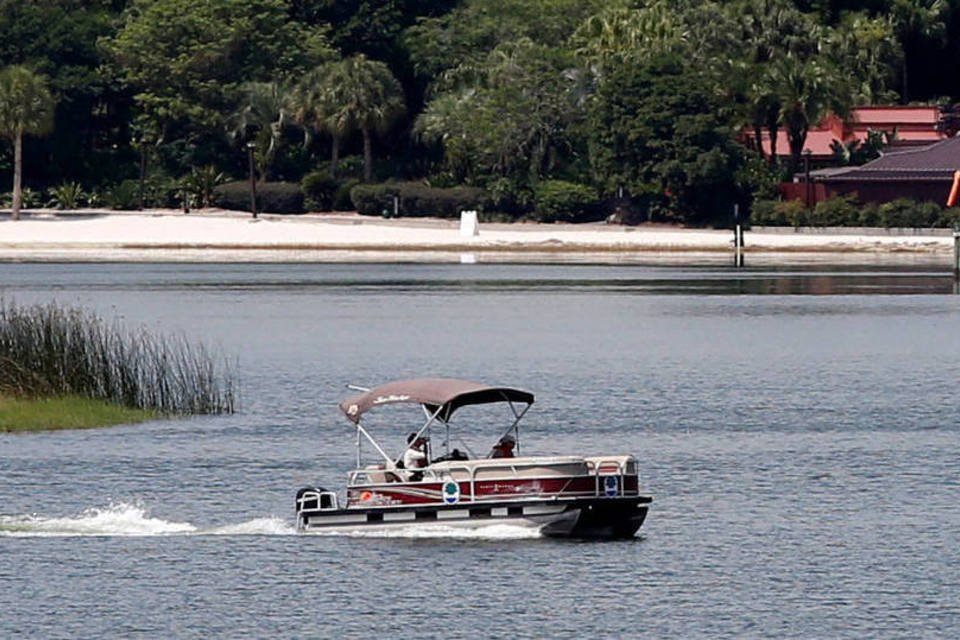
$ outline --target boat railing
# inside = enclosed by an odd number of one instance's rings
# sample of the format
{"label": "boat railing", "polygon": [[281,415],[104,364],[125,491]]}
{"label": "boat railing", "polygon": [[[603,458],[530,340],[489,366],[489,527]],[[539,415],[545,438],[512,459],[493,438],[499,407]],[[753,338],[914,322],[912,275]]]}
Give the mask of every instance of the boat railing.
{"label": "boat railing", "polygon": [[558,493],[562,493],[575,478],[593,477],[593,495],[598,496],[626,495],[627,490],[624,481],[618,478],[638,475],[635,457],[628,455],[617,456],[500,458],[463,461],[446,461],[417,469],[388,469],[381,465],[373,465],[351,471],[348,476],[348,488],[411,482],[440,483],[452,480],[459,483],[467,483],[469,488],[460,498],[472,501],[477,494],[476,488],[477,482],[492,481],[540,480],[550,478],[566,478],[570,479]]}

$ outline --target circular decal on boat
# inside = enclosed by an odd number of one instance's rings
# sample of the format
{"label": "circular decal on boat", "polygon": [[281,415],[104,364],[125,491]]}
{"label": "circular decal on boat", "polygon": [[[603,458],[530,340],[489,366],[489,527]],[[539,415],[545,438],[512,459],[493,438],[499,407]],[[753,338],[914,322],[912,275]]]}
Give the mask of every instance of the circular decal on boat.
{"label": "circular decal on boat", "polygon": [[615,497],[618,492],[618,481],[616,476],[606,476],[604,482],[604,489],[606,497]]}
{"label": "circular decal on boat", "polygon": [[443,499],[446,504],[456,504],[459,500],[460,493],[459,484],[454,481],[446,481],[442,487]]}

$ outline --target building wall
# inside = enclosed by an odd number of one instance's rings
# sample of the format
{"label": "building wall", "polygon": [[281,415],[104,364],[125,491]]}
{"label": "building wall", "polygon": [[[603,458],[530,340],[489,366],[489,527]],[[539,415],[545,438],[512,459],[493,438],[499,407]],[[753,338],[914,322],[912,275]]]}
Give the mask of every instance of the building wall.
{"label": "building wall", "polygon": [[944,206],[949,195],[952,185],[951,181],[881,182],[832,182],[826,181],[820,184],[824,185],[825,197],[854,194],[861,203],[885,203],[901,198],[906,198],[919,201],[932,201]]}

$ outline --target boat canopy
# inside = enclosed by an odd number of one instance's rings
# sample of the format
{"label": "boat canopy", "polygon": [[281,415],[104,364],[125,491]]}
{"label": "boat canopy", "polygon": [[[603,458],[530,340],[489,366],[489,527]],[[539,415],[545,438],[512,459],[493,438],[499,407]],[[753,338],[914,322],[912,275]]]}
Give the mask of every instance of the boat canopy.
{"label": "boat canopy", "polygon": [[441,378],[424,378],[390,382],[342,401],[339,406],[348,419],[358,424],[362,415],[374,407],[386,404],[405,403],[421,404],[427,408],[430,414],[443,421],[448,421],[457,409],[464,406],[502,402],[520,402],[530,405],[534,403],[534,394],[525,391],[504,387],[493,387],[480,383],[457,379]]}

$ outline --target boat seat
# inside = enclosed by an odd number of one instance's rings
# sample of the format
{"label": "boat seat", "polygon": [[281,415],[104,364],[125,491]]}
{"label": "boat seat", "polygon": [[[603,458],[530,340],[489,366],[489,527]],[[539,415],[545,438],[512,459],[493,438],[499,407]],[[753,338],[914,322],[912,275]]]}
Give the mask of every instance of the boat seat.
{"label": "boat seat", "polygon": [[401,478],[395,472],[385,470],[384,465],[381,464],[377,465],[369,465],[365,467],[369,480],[370,484],[382,484],[392,482],[400,482]]}

